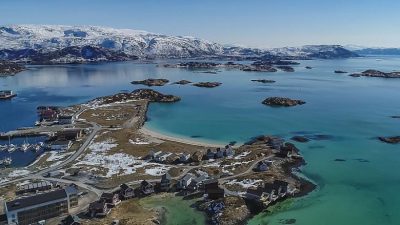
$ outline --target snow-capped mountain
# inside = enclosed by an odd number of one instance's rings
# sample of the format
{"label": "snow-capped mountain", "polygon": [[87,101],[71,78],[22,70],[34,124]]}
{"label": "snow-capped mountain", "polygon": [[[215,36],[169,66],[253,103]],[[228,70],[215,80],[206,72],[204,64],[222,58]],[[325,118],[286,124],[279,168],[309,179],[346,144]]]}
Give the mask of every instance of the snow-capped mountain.
{"label": "snow-capped mountain", "polygon": [[170,36],[141,31],[126,29],[117,29],[94,26],[74,26],[52,25],[12,25],[0,27],[0,59],[6,60],[23,61],[27,61],[35,63],[59,63],[72,62],[124,60],[143,58],[180,58],[237,56],[246,57],[262,57],[267,56],[301,58],[331,58],[350,57],[355,55],[340,46],[306,46],[298,48],[284,48],[267,50],[238,47],[225,47],[220,44],[191,37],[174,36]]}

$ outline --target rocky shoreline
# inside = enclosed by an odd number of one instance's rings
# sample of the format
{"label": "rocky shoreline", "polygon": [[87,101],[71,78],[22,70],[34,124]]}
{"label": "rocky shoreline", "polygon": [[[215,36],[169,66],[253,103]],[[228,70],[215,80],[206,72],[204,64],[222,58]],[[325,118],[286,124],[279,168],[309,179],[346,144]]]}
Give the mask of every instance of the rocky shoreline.
{"label": "rocky shoreline", "polygon": [[150,102],[167,103],[171,103],[176,102],[181,100],[181,98],[177,96],[171,95],[166,95],[151,89],[138,89],[130,93],[119,93],[114,95],[97,98],[89,103],[90,104],[102,105],[105,104],[110,104],[118,102],[123,102],[135,100],[146,100]]}
{"label": "rocky shoreline", "polygon": [[379,140],[386,143],[392,144],[396,144],[400,143],[400,136],[394,136],[390,137],[378,137]]}
{"label": "rocky shoreline", "polygon": [[214,88],[219,86],[223,84],[219,82],[197,82],[199,83],[194,83],[193,86],[199,87],[210,88]]}
{"label": "rocky shoreline", "polygon": [[268,97],[270,98],[266,98],[262,103],[263,104],[271,106],[280,106],[289,107],[298,105],[302,105],[306,103],[305,101],[300,100],[296,100],[288,98],[282,97]]}
{"label": "rocky shoreline", "polygon": [[150,79],[136,81],[132,81],[131,84],[139,84],[149,86],[149,87],[154,86],[163,86],[169,82],[169,80],[167,79],[158,79],[148,78]]}
{"label": "rocky shoreline", "polygon": [[0,77],[5,76],[11,76],[23,71],[26,70],[26,67],[12,62],[0,61]]}
{"label": "rocky shoreline", "polygon": [[367,70],[360,73],[354,73],[349,75],[349,76],[356,77],[369,77],[386,78],[400,78],[400,72],[383,72],[378,70],[374,70],[370,69],[371,70]]}

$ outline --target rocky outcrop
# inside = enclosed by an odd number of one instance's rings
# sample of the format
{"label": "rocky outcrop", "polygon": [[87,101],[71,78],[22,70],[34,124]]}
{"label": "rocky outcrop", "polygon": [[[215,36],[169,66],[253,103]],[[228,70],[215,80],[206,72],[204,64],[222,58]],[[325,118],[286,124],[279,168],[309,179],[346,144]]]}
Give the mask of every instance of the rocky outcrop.
{"label": "rocky outcrop", "polygon": [[261,103],[263,104],[273,106],[283,106],[287,107],[299,105],[305,104],[307,102],[300,100],[294,100],[289,98],[281,97],[270,97],[266,99]]}
{"label": "rocky outcrop", "polygon": [[335,70],[334,73],[341,74],[348,73],[345,71],[339,70]]}
{"label": "rocky outcrop", "polygon": [[312,69],[312,67],[311,66],[307,66],[304,68],[308,69]]}
{"label": "rocky outcrop", "polygon": [[185,80],[181,80],[173,83],[174,84],[184,85],[192,83],[191,81]]}
{"label": "rocky outcrop", "polygon": [[165,79],[153,79],[152,78],[148,79],[139,81],[133,81],[130,83],[135,84],[140,84],[148,86],[163,86],[169,82],[169,80]]}
{"label": "rocky outcrop", "polygon": [[289,66],[277,66],[277,68],[283,71],[288,72],[294,72],[295,71],[293,67]]}
{"label": "rocky outcrop", "polygon": [[254,82],[267,83],[273,83],[277,82],[273,80],[261,79],[252,79],[254,80],[250,80]]}
{"label": "rocky outcrop", "polygon": [[400,116],[391,116],[391,118],[398,119],[400,119]]}
{"label": "rocky outcrop", "polygon": [[223,84],[219,82],[199,82],[192,85],[194,86],[201,87],[210,88],[214,88],[219,86]]}
{"label": "rocky outcrop", "polygon": [[183,62],[178,64],[172,65],[174,64],[165,64],[164,67],[169,68],[179,68],[196,69],[213,69],[217,67],[221,66],[221,64],[212,62],[198,62],[193,61],[189,62]]}
{"label": "rocky outcrop", "polygon": [[0,76],[5,76],[14,75],[26,69],[25,67],[15,63],[3,61],[0,61]]}
{"label": "rocky outcrop", "polygon": [[290,139],[298,142],[305,143],[310,141],[311,140],[306,137],[302,136],[295,136]]}
{"label": "rocky outcrop", "polygon": [[379,140],[386,143],[392,144],[396,144],[400,143],[400,136],[394,136],[390,137],[378,137]]}
{"label": "rocky outcrop", "polygon": [[355,77],[362,77],[360,76],[366,77],[370,77],[387,78],[400,78],[400,72],[390,72],[388,73],[376,70],[367,70],[361,73],[356,73],[350,74],[350,76]]}

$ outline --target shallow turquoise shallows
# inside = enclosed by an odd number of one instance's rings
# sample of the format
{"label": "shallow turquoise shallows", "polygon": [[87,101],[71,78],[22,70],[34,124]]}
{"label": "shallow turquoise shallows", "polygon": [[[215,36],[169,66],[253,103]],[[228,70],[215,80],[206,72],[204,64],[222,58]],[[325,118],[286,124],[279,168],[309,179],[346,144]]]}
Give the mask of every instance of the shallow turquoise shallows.
{"label": "shallow turquoise shallows", "polygon": [[[172,82],[184,79],[195,81],[221,81],[223,86],[212,89],[194,87],[190,85],[182,86],[169,84],[155,89],[165,93],[182,96],[182,101],[174,104],[152,104],[148,113],[149,119],[145,126],[164,134],[201,141],[224,143],[235,141],[242,143],[255,136],[262,134],[278,135],[288,139],[295,135],[302,134],[311,136],[319,134],[324,135],[322,140],[316,139],[306,144],[297,144],[308,163],[302,170],[305,175],[319,185],[318,190],[304,198],[284,203],[271,213],[262,213],[251,220],[248,224],[280,224],[287,219],[296,219],[296,225],[400,225],[400,171],[400,145],[392,145],[379,142],[375,137],[380,136],[400,135],[400,119],[390,118],[400,114],[400,79],[358,78],[350,77],[346,74],[335,74],[333,70],[344,70],[350,72],[358,72],[368,69],[377,69],[385,71],[400,70],[400,58],[384,57],[369,57],[343,60],[323,60],[301,61],[294,73],[279,72],[270,73],[245,72],[234,70],[222,70],[217,74],[202,73],[180,69],[158,67],[154,64],[141,64],[132,62],[79,65],[51,66],[35,66],[13,77],[0,79],[0,89],[13,89],[19,94],[13,101],[0,102],[0,130],[8,130],[32,125],[36,119],[35,107],[42,104],[69,105],[87,101],[95,97],[144,87],[140,85],[131,85],[129,81],[148,78],[167,78]],[[278,108],[270,107],[260,104],[264,99],[273,96],[283,96],[307,101],[305,105],[288,108]],[[249,81],[253,79],[273,79],[277,83],[265,84]],[[313,66],[310,71],[304,66]]]}

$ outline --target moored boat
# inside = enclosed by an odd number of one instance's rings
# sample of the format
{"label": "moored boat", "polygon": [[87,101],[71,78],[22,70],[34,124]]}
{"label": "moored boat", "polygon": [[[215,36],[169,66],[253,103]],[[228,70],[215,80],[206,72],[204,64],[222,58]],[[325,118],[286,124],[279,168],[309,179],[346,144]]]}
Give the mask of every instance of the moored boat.
{"label": "moored boat", "polygon": [[12,99],[12,98],[17,96],[13,91],[9,90],[1,90],[0,93],[0,100],[3,100]]}

